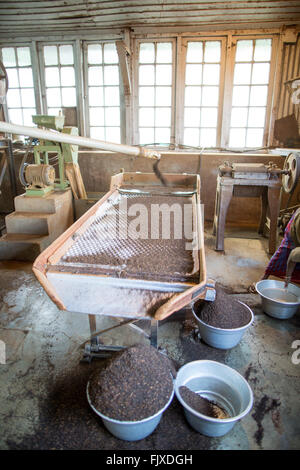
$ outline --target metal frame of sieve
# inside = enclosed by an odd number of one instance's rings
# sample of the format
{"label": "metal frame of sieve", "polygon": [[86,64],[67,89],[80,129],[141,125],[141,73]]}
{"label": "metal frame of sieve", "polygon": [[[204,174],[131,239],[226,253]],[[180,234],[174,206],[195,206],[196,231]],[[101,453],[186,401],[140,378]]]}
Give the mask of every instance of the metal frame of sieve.
{"label": "metal frame of sieve", "polygon": [[[66,310],[71,312],[88,314],[90,319],[91,341],[86,347],[86,356],[90,358],[94,355],[107,353],[107,346],[103,352],[99,337],[103,332],[96,332],[96,315],[110,316],[122,321],[110,329],[126,324],[133,326],[143,332],[138,326],[132,324],[144,320],[150,321],[150,334],[145,336],[150,338],[151,344],[157,347],[157,327],[158,323],[155,317],[155,309],[162,305],[177,293],[188,291],[193,288],[192,296],[187,296],[182,307],[201,298],[206,298],[207,291],[211,288],[206,279],[206,268],[204,248],[202,218],[199,211],[200,197],[200,175],[165,174],[168,187],[163,186],[153,173],[120,173],[111,178],[110,191],[68,229],[45,250],[36,259],[33,266],[34,273],[48,295],[60,310]],[[101,218],[109,202],[125,193],[129,195],[143,194],[149,197],[163,195],[171,196],[174,200],[179,196],[188,198],[193,206],[193,215],[198,242],[198,246],[193,253],[193,258],[197,265],[198,271],[197,279],[191,275],[184,280],[182,276],[156,280],[144,278],[133,273],[126,277],[120,277],[116,269],[110,265],[105,267],[89,263],[65,262],[71,252],[76,257],[76,246],[81,247],[77,240],[84,240],[97,225],[101,228]],[[118,300],[113,306],[106,301],[108,295]],[[144,307],[150,303],[158,301],[153,304],[154,311],[150,313]],[[97,245],[97,229],[93,243]]]}

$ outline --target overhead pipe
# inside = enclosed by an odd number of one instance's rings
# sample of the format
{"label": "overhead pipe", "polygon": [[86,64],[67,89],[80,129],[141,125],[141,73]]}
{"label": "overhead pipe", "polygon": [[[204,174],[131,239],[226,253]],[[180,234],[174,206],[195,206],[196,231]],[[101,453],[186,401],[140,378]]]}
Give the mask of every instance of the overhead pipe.
{"label": "overhead pipe", "polygon": [[19,135],[24,135],[35,138],[74,145],[114,152],[117,152],[133,156],[150,158],[158,160],[160,159],[160,155],[157,151],[138,146],[133,146],[122,144],[114,143],[86,137],[76,136],[48,130],[46,130],[34,127],[26,126],[4,122],[5,121],[0,121],[0,132]]}

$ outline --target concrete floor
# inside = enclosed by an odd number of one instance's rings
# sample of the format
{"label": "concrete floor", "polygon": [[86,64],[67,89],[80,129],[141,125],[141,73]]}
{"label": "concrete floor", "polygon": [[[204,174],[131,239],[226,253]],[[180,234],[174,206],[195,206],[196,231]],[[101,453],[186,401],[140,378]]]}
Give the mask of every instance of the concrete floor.
{"label": "concrete floor", "polygon": [[[155,432],[144,440],[132,443],[119,440],[111,436],[87,404],[85,390],[89,375],[104,362],[97,360],[89,364],[80,363],[82,352],[79,345],[89,337],[89,326],[87,317],[59,311],[49,299],[32,273],[30,264],[10,262],[0,263],[0,339],[6,343],[6,365],[0,363],[0,449],[104,449],[108,450],[127,449],[185,450],[200,449],[300,449],[300,400],[300,364],[292,363],[292,342],[300,339],[300,317],[299,313],[289,320],[281,321],[270,318],[261,311],[258,295],[246,293],[248,286],[262,275],[268,259],[265,251],[267,244],[265,239],[229,238],[225,240],[225,254],[213,251],[214,240],[210,232],[206,232],[206,253],[208,274],[222,284],[233,295],[247,303],[255,312],[255,321],[238,346],[228,351],[217,350],[206,345],[197,338],[195,324],[188,309],[185,313],[185,319],[176,314],[159,325],[159,344],[179,366],[189,361],[204,358],[220,361],[238,370],[248,380],[255,397],[253,410],[226,435],[220,438],[207,438],[194,431],[186,422],[181,408],[175,397]],[[147,340],[129,327],[125,326],[103,335],[104,344],[129,345]],[[98,319],[97,325],[100,329],[112,324],[112,319],[103,317]]]}

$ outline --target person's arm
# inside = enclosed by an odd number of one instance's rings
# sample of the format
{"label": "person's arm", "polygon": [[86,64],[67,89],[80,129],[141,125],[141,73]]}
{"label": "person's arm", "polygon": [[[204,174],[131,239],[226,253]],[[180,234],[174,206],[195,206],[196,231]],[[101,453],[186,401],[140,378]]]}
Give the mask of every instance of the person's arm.
{"label": "person's arm", "polygon": [[296,263],[300,262],[300,247],[295,247],[290,253],[289,257],[288,257],[286,273],[285,282],[285,286],[286,288],[291,279],[292,275],[293,272],[296,265]]}

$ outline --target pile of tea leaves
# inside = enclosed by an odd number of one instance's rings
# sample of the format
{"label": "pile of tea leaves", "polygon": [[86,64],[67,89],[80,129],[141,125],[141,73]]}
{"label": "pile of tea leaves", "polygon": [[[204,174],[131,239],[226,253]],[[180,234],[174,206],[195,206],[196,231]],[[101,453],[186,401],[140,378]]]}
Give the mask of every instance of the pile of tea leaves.
{"label": "pile of tea leaves", "polygon": [[174,367],[167,357],[160,353],[153,347],[149,345],[135,345],[117,353],[109,360],[104,368],[95,372],[90,379],[88,390],[91,402],[95,409],[107,417],[122,421],[138,421],[149,417],[155,414],[164,407],[170,398],[173,390],[173,382],[171,372],[174,376]]}

